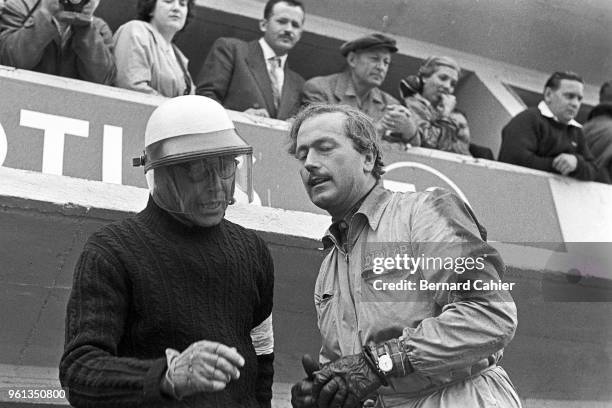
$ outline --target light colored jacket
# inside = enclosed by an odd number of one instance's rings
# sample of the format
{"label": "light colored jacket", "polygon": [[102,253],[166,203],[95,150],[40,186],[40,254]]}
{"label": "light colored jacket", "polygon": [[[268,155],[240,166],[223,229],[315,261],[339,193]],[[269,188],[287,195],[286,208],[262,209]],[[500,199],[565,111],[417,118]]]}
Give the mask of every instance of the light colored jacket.
{"label": "light colored jacket", "polygon": [[399,101],[389,94],[376,87],[371,90],[363,101],[359,100],[352,81],[350,71],[346,70],[339,73],[311,78],[304,85],[302,104],[307,105],[320,103],[349,105],[363,112],[375,121],[380,120],[384,115],[386,106],[399,104]]}
{"label": "light colored jacket", "polygon": [[451,152],[471,156],[469,149],[470,140],[459,133],[455,123],[451,118],[443,116],[438,112],[426,98],[419,94],[404,98],[405,105],[414,115],[420,137],[422,147]]}
{"label": "light colored jacket", "polygon": [[[421,193],[391,193],[379,184],[373,189],[349,223],[346,251],[341,247],[335,228],[329,229],[323,242],[334,247],[323,262],[315,285],[315,304],[323,342],[320,357],[323,364],[343,356],[360,353],[363,345],[403,337],[408,347],[408,358],[415,371],[404,378],[390,378],[390,386],[379,390],[385,397],[385,406],[430,398],[437,392],[450,387],[460,388],[453,398],[465,398],[449,406],[479,407],[473,385],[466,378],[487,372],[491,378],[484,383],[503,391],[499,399],[509,398],[514,404],[499,406],[521,406],[503,368],[495,366],[508,342],[513,338],[517,323],[517,310],[509,292],[505,290],[482,290],[454,291],[441,288],[434,290],[419,290],[419,281],[425,280],[431,283],[475,282],[498,282],[503,275],[505,267],[497,251],[485,242],[486,232],[467,205],[454,195],[442,189]],[[382,271],[375,268],[380,258],[394,258],[398,255],[414,258],[464,258],[481,259],[482,268],[473,266],[461,274],[457,262],[453,270],[440,268],[432,262],[428,267],[419,267],[413,275],[403,265]],[[416,284],[416,290],[376,290],[384,283],[395,283],[409,280]],[[431,406],[443,406],[444,391]]]}
{"label": "light colored jacket", "polygon": [[114,85],[119,87],[156,95],[171,97],[184,95],[188,83],[189,87],[188,94],[195,94],[195,88],[192,79],[187,70],[188,60],[176,46],[167,42],[157,30],[148,22],[137,20],[132,20],[119,27],[114,36],[114,52],[117,68],[117,75]]}

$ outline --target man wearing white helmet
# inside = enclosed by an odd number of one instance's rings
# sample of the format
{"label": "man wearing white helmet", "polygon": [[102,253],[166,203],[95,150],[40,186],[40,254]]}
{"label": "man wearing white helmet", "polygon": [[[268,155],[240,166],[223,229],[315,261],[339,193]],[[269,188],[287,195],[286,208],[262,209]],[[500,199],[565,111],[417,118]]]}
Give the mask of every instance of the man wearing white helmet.
{"label": "man wearing white helmet", "polygon": [[265,243],[253,232],[224,219],[225,209],[232,202],[238,163],[247,171],[244,184],[250,198],[250,168],[252,148],[241,139],[222,106],[208,98],[200,96],[183,96],[166,101],[153,112],[146,126],[144,155],[135,160],[135,165],[143,165],[151,195],[147,207],[133,217],[108,225],[89,237],[76,267],[73,285],[67,308],[65,349],[60,364],[60,380],[70,402],[75,407],[125,407],[129,406],[164,407],[270,407],[272,397],[273,345],[271,316],[273,289],[273,263]]}

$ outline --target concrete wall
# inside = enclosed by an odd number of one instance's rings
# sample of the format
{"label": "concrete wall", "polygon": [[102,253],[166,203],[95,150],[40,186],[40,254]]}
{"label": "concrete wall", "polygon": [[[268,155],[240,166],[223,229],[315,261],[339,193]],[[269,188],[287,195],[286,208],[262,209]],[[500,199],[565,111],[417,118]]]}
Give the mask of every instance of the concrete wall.
{"label": "concrete wall", "polygon": [[501,131],[503,127],[512,117],[502,104],[476,74],[472,74],[465,78],[457,89],[455,93],[458,103],[458,107],[467,114],[471,133],[472,141],[490,148],[497,157],[501,143]]}
{"label": "concrete wall", "polygon": [[[142,168],[133,168],[131,158],[140,155],[143,148],[144,128],[149,114],[164,98],[111,87],[0,66],[0,85],[4,98],[0,98],[0,164],[10,167],[143,187],[145,183]],[[612,199],[612,186],[590,182],[582,182],[546,172],[429,149],[414,148],[407,151],[386,144],[383,148],[384,162],[391,167],[384,178],[400,188],[422,190],[435,186],[452,189],[472,205],[480,220],[487,226],[490,239],[525,243],[579,241],[612,241],[612,214],[607,210]],[[229,111],[239,133],[254,147],[254,186],[262,205],[293,210],[324,213],[308,200],[298,175],[298,162],[286,153],[288,123]],[[486,77],[469,76],[469,88],[479,93],[472,101],[476,108],[467,115],[474,115],[476,123],[493,130],[499,124],[494,113],[503,114],[503,109],[496,110],[508,89]],[[562,205],[568,197],[576,198],[570,206]],[[577,228],[575,222],[577,210],[582,216]],[[552,190],[551,183],[557,183],[562,189]],[[598,198],[585,201],[579,199],[586,196]],[[572,231],[568,237],[563,236],[563,231]],[[495,88],[495,94],[486,92]],[[463,87],[459,92],[465,96]]]}

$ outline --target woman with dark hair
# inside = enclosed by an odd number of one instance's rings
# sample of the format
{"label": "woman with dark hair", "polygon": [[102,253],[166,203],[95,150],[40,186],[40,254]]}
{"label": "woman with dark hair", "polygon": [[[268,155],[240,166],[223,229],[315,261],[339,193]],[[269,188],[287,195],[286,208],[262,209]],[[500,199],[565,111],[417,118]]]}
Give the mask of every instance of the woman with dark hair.
{"label": "woman with dark hair", "polygon": [[470,140],[461,132],[451,116],[456,104],[456,99],[453,94],[460,72],[460,68],[456,61],[448,57],[430,57],[420,67],[417,75],[408,76],[400,82],[400,94],[406,107],[410,109],[416,121],[421,142],[421,147],[429,148],[462,154],[470,155],[469,146]]}
{"label": "woman with dark hair", "polygon": [[117,74],[114,85],[120,87],[151,94],[172,97],[190,94],[194,94],[195,88],[187,68],[188,60],[173,42],[176,34],[184,29],[192,15],[195,0],[138,0],[138,20],[132,20],[118,28],[114,36],[114,52],[117,69]]}

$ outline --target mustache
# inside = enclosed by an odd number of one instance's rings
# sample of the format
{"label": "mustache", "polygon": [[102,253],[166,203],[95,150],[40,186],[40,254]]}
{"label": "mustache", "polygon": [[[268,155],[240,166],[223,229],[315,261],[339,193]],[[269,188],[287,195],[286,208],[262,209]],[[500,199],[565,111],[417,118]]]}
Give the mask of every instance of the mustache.
{"label": "mustache", "polygon": [[287,33],[282,33],[278,36],[281,38],[287,38],[291,40],[292,40],[296,37],[295,36],[294,34],[290,32],[285,32]]}
{"label": "mustache", "polygon": [[307,180],[307,185],[309,186],[313,186],[325,181],[331,180],[331,177],[327,175],[321,174],[310,174]]}

